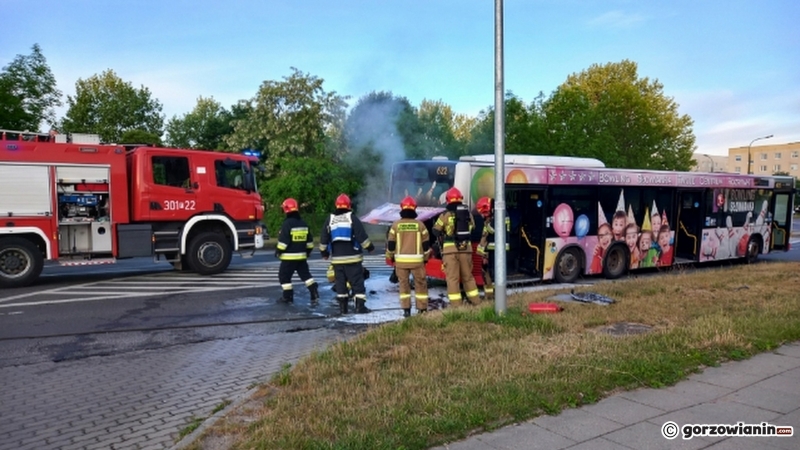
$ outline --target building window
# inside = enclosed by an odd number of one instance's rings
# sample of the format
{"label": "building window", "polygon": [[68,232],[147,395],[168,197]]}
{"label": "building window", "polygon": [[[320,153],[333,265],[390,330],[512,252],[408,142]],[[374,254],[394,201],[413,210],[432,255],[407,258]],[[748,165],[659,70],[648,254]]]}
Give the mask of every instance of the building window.
{"label": "building window", "polygon": [[734,170],[735,173],[741,173],[741,167],[737,166],[736,166]]}
{"label": "building window", "polygon": [[780,172],[781,170],[781,166],[780,164],[776,164],[775,166],[774,164],[774,172]]}
{"label": "building window", "polygon": [[791,156],[793,158],[798,158],[798,157],[800,154],[800,152],[796,151],[792,151]]}
{"label": "building window", "polygon": [[761,165],[759,170],[761,171],[759,172],[766,172],[767,170],[767,166],[765,165]]}
{"label": "building window", "polygon": [[736,162],[740,162],[742,159],[742,155],[735,155],[735,160]]}
{"label": "building window", "polygon": [[781,159],[781,152],[776,152],[774,155],[774,159]]}
{"label": "building window", "polygon": [[792,171],[796,171],[798,169],[798,165],[796,164],[791,164],[790,166],[790,170]]}
{"label": "building window", "polygon": [[760,155],[760,159],[763,160],[767,160],[768,155],[765,153],[761,153]]}

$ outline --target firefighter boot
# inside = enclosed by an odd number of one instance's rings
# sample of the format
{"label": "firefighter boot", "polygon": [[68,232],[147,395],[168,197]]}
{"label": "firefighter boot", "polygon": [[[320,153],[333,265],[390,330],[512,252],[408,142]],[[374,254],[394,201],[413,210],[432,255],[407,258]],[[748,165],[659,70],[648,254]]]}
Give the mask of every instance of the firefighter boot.
{"label": "firefighter boot", "polygon": [[348,298],[346,297],[337,297],[337,299],[339,306],[340,314],[344,315],[348,314]]}
{"label": "firefighter boot", "polygon": [[309,284],[308,289],[310,293],[310,302],[311,306],[317,306],[319,301],[318,284],[314,283],[310,285]]}
{"label": "firefighter boot", "polygon": [[355,302],[356,308],[356,314],[364,314],[369,313],[372,311],[370,309],[366,307],[365,302],[366,304],[366,300],[361,298],[356,298]]}
{"label": "firefighter boot", "polygon": [[282,296],[282,301],[286,303],[291,304],[293,303],[293,290],[291,289],[287,289],[289,290],[284,290]]}
{"label": "firefighter boot", "polygon": [[406,318],[411,316],[411,308],[404,308],[403,311],[403,317]]}

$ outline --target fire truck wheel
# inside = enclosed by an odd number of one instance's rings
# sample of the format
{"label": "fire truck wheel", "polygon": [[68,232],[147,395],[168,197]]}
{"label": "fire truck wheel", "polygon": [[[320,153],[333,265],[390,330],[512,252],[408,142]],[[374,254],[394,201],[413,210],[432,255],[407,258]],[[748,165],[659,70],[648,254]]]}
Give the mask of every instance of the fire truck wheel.
{"label": "fire truck wheel", "polygon": [[202,275],[209,275],[223,272],[229,266],[232,256],[232,252],[231,245],[225,237],[219,233],[207,232],[198,235],[191,240],[186,255],[189,265],[193,271]]}
{"label": "fire truck wheel", "polygon": [[0,286],[5,287],[19,287],[28,285],[35,281],[42,271],[44,262],[42,254],[38,247],[33,243],[26,239],[17,237],[8,237],[0,239]]}

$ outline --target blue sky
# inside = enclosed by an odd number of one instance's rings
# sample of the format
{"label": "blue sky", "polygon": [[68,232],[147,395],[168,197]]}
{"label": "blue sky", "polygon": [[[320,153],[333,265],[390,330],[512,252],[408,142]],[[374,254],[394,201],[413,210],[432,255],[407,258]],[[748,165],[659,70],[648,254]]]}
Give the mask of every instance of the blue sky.
{"label": "blue sky", "polygon": [[[39,43],[64,95],[73,94],[76,81],[111,69],[135,87],[146,86],[164,107],[167,119],[191,111],[199,96],[213,97],[226,107],[254,96],[261,82],[290,76],[292,67],[325,80],[323,89],[350,96],[349,105],[371,91],[390,91],[417,106],[423,99],[442,100],[457,112],[472,115],[494,103],[494,0],[305,0],[219,1],[197,0],[0,0],[4,31],[0,35],[0,66],[5,66],[18,54],[29,54],[32,44]],[[541,91],[548,95],[569,76],[593,65],[630,59],[638,64],[640,77],[660,80],[665,94],[680,104],[679,111],[694,118],[698,153],[726,154],[729,147],[746,146],[756,137],[774,134],[774,138],[756,144],[800,142],[800,2],[793,0],[667,0],[504,0],[505,88],[530,103]]]}

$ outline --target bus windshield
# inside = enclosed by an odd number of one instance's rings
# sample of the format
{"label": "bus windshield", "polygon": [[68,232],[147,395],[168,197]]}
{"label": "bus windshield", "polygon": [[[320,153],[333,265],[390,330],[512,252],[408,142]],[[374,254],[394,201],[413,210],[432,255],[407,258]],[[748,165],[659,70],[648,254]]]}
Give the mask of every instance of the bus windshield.
{"label": "bus windshield", "polygon": [[394,164],[392,172],[390,191],[390,203],[400,203],[405,196],[413,196],[417,202],[418,206],[439,206],[445,204],[443,197],[445,192],[453,186],[456,161],[407,161]]}

